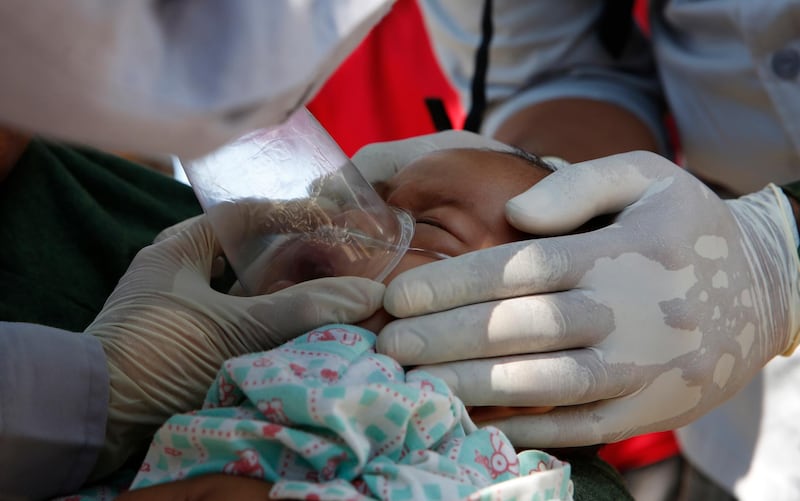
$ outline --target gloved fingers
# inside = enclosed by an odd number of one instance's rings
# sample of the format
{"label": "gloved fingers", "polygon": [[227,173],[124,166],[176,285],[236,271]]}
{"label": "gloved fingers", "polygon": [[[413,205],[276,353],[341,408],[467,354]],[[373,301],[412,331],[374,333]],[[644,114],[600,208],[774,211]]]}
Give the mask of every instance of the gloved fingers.
{"label": "gloved fingers", "polygon": [[423,365],[414,369],[425,371],[444,380],[455,394],[468,406],[552,406],[575,405],[614,398],[636,392],[642,385],[638,378],[615,373],[592,348],[540,354],[469,360],[435,365]]}
{"label": "gloved fingers", "polygon": [[[678,421],[672,417],[676,416],[674,401],[661,395],[643,402],[636,402],[636,396],[595,402],[573,406],[557,407],[549,412],[535,415],[521,415],[499,420],[483,422],[483,426],[494,426],[502,430],[516,447],[529,448],[549,448],[572,447],[611,443],[642,434],[672,429],[686,422],[685,419]],[[653,419],[642,420],[634,405],[646,406],[648,413]]]}
{"label": "gloved fingers", "polygon": [[351,161],[364,178],[371,184],[388,181],[402,168],[410,162],[405,159],[405,155],[398,154],[391,150],[388,143],[383,142],[378,143],[371,143],[359,149],[351,159]]}
{"label": "gloved fingers", "polygon": [[[153,243],[158,243],[183,231],[195,224],[201,219],[207,217],[204,213],[196,216],[186,219],[178,223],[163,230],[154,238]],[[225,271],[227,265],[226,258],[220,254],[212,260],[211,278],[215,278],[221,276]]]}
{"label": "gloved fingers", "polygon": [[[595,216],[621,210],[613,224],[585,233],[529,240],[481,250],[418,267],[401,274],[388,285],[384,305],[391,315],[403,318],[491,300],[548,292],[568,290],[587,284],[597,287],[618,281],[624,271],[621,256],[626,260],[636,260],[639,255],[644,258],[641,268],[648,259],[674,270],[687,265],[692,255],[686,252],[669,252],[665,250],[686,250],[685,246],[676,249],[665,246],[664,241],[673,244],[686,238],[685,217],[703,218],[713,223],[714,218],[731,218],[718,212],[725,206],[717,202],[706,213],[696,214],[696,207],[688,203],[681,205],[675,194],[685,195],[691,200],[710,200],[714,195],[688,174],[662,157],[644,152],[634,152],[567,167],[543,179],[534,189],[560,178],[554,190],[530,191],[522,195],[516,222],[525,231],[546,232],[575,230]],[[616,275],[584,277],[601,264]],[[669,211],[674,217],[664,218],[665,211]],[[611,287],[604,287],[604,293],[612,293]],[[702,235],[692,235],[687,238],[698,238]]]}
{"label": "gloved fingers", "polygon": [[498,149],[500,150],[511,151],[513,147],[496,139],[473,132],[465,130],[447,130],[420,136],[430,144],[434,146],[436,150],[452,149],[457,148],[471,148],[475,149],[482,148]]}
{"label": "gloved fingers", "polygon": [[598,259],[616,255],[626,250],[624,240],[616,238],[610,227],[578,235],[527,240],[481,250],[423,265],[401,273],[388,284],[384,304],[385,309],[395,317],[402,318],[446,310],[461,306],[494,300],[575,289],[579,286],[585,272],[593,267]]}
{"label": "gloved fingers", "polygon": [[[568,270],[569,256],[559,255],[558,249],[548,253],[542,240],[531,240],[494,247],[427,264],[405,271],[396,277],[388,284],[383,307],[393,316],[402,318],[451,309],[460,306],[553,290],[571,289],[576,284],[565,281]],[[511,273],[505,272],[511,268],[515,270]]]}
{"label": "gloved fingers", "polygon": [[482,426],[495,426],[504,432],[516,448],[552,448],[585,446],[606,443],[610,442],[609,434],[603,427],[609,424],[604,422],[600,425],[592,420],[592,410],[596,407],[596,403],[556,408],[547,413],[539,415],[521,415],[498,420],[483,422]]}
{"label": "gloved fingers", "polygon": [[559,293],[535,295],[476,304],[412,318],[395,320],[385,326],[378,337],[376,347],[378,352],[388,355],[402,364],[434,364],[452,361],[554,351],[596,345],[614,329],[613,312],[606,307],[593,301],[587,293],[577,289]]}
{"label": "gloved fingers", "polygon": [[641,198],[659,176],[682,173],[678,167],[668,160],[653,153],[638,151],[611,156],[575,164],[558,170],[545,178],[525,192],[507,201],[506,214],[509,223],[522,231],[542,235],[564,234],[575,230],[596,216],[618,212]]}
{"label": "gloved fingers", "polygon": [[380,308],[383,294],[385,288],[383,284],[365,278],[355,277],[327,277],[297,284],[274,293],[260,296],[244,297],[234,297],[230,299],[245,305],[250,315],[259,323],[268,326],[268,330],[281,338],[272,341],[284,342],[311,329],[330,323],[356,323],[367,318]]}
{"label": "gloved fingers", "polygon": [[215,261],[222,256],[222,249],[214,234],[207,217],[201,215],[178,224],[179,228],[172,228],[176,230],[169,235],[165,233],[159,241],[141,250],[132,263],[131,268],[143,267],[152,271],[162,273],[165,278],[174,276],[180,268],[192,267],[198,271],[206,280],[210,280]]}
{"label": "gloved fingers", "polygon": [[423,155],[440,150],[458,148],[488,148],[500,150],[511,150],[510,146],[490,138],[472,132],[460,130],[449,130],[395,141],[380,142],[369,144],[358,150],[351,160],[368,182],[374,183],[388,180],[402,168]]}

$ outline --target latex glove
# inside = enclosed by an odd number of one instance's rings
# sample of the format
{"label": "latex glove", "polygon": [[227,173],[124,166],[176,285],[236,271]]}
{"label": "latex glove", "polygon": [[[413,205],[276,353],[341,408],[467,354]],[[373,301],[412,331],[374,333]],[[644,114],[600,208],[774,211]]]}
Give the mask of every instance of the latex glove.
{"label": "latex glove", "polygon": [[513,148],[506,144],[472,132],[460,130],[448,130],[440,132],[418,136],[407,139],[392,141],[371,143],[358,150],[351,160],[368,182],[373,183],[388,180],[401,169],[421,156],[439,150],[455,148],[489,148],[502,151],[509,151]]}
{"label": "latex glove", "polygon": [[118,467],[135,446],[147,445],[150,434],[171,415],[199,408],[216,374],[226,359],[252,352],[270,349],[312,328],[328,323],[354,323],[368,317],[380,307],[384,285],[370,280],[350,277],[320,279],[299,284],[269,295],[249,297],[237,297],[214,291],[209,284],[212,262],[222,252],[204,215],[176,232],[167,230],[159,242],[140,251],[93,323],[85,331],[99,338],[106,354],[111,385],[106,449],[102,453],[95,476]]}
{"label": "latex glove", "polygon": [[637,434],[680,427],[710,410],[741,389],[768,360],[793,346],[798,329],[798,260],[785,196],[773,184],[751,196],[724,202],[696,179],[667,160],[651,153],[635,152],[578,164],[555,172],[507,204],[507,217],[519,229],[536,234],[568,233],[598,214],[619,212],[614,224],[592,232],[513,243],[430,264],[401,273],[387,288],[383,306],[396,317],[423,316],[390,322],[378,336],[378,349],[406,365],[437,364],[423,368],[446,380],[466,405],[535,406],[562,406],[547,414],[511,418],[495,422],[517,446],[553,447],[584,445],[617,441]]}

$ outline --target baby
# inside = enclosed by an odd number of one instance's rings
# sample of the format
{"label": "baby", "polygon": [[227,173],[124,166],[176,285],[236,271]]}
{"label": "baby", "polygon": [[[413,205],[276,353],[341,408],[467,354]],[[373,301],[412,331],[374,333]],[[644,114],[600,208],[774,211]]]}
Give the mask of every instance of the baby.
{"label": "baby", "polygon": [[[438,253],[453,257],[469,252],[527,239],[532,237],[512,227],[505,218],[505,202],[528,189],[553,171],[553,167],[532,154],[521,150],[505,152],[493,150],[454,149],[431,153],[407,166],[386,183],[377,183],[375,188],[388,205],[404,209],[414,217],[416,225],[411,247],[433,252],[431,253],[408,252],[386,279],[385,283],[404,271],[436,260],[432,253]],[[515,415],[547,412],[551,407],[504,408],[499,407],[474,407],[469,409],[471,418],[478,423]],[[392,319],[383,309],[359,325],[377,333]]]}
{"label": "baby", "polygon": [[[504,151],[467,149],[453,149],[431,153],[408,165],[386,183],[378,183],[375,187],[387,204],[408,211],[415,220],[415,230],[410,247],[454,257],[473,251],[531,238],[531,236],[514,228],[506,221],[504,209],[507,200],[525,191],[552,172],[552,168],[537,157],[521,150]],[[439,259],[430,253],[408,252],[386,279],[386,283],[405,270]],[[373,318],[361,324],[377,333],[389,318],[381,311],[380,319]]]}
{"label": "baby", "polygon": [[[272,498],[313,499],[379,498],[504,499],[523,494],[532,499],[535,492],[548,499],[572,499],[568,465],[541,451],[526,451],[518,455],[503,433],[493,427],[477,428],[472,419],[490,419],[508,410],[495,408],[472,409],[472,418],[443,382],[422,371],[405,372],[395,361],[374,352],[375,335],[392,318],[383,310],[356,326],[332,325],[321,327],[276,349],[227,361],[209,392],[202,411],[173,417],[159,430],[130,491],[119,497],[124,500],[169,498],[177,493],[184,498],[203,489],[220,489],[223,484],[230,500],[235,491]],[[453,148],[424,156],[375,188],[389,205],[408,211],[416,223],[411,248],[425,250],[407,252],[385,281],[408,269],[436,260],[438,255],[454,256],[531,237],[509,226],[504,215],[504,203],[551,173],[549,166],[527,153]],[[535,408],[521,412],[540,412],[548,409]]]}

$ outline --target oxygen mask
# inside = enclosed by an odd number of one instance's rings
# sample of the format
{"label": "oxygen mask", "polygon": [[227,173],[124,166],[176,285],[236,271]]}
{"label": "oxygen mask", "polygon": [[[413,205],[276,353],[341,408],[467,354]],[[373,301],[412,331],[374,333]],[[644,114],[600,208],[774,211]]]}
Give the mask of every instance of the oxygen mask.
{"label": "oxygen mask", "polygon": [[388,206],[358,171],[341,149],[307,109],[301,108],[280,125],[252,132],[199,159],[186,163],[186,175],[209,219],[228,261],[247,295],[270,293],[302,281],[331,276],[358,276],[380,281],[392,270],[408,249],[415,223],[406,212]]}

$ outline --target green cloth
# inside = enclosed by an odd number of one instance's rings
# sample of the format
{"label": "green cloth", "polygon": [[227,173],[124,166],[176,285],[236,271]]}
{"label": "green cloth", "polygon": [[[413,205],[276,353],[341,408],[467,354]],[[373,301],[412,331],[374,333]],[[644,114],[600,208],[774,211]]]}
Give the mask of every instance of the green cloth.
{"label": "green cloth", "polygon": [[569,453],[555,456],[571,464],[571,476],[574,486],[574,501],[635,501],[625,486],[622,478],[615,468],[600,458],[596,453],[592,454]]}
{"label": "green cloth", "polygon": [[[87,148],[71,147],[34,138],[7,178],[0,183],[0,298],[0,320],[37,323],[74,331],[82,331],[95,317],[138,251],[150,243],[161,230],[202,211],[190,188],[164,175],[121,158]],[[571,463],[577,501],[616,501],[632,499],[623,486],[620,475],[592,451],[576,450],[575,454],[564,451],[556,456]]]}
{"label": "green cloth", "polygon": [[85,148],[72,148],[34,138],[7,178],[0,183],[0,294],[0,320],[37,323],[74,331],[82,331],[96,316],[139,249],[150,243],[160,230],[202,212],[190,188],[164,175],[121,158]]}

